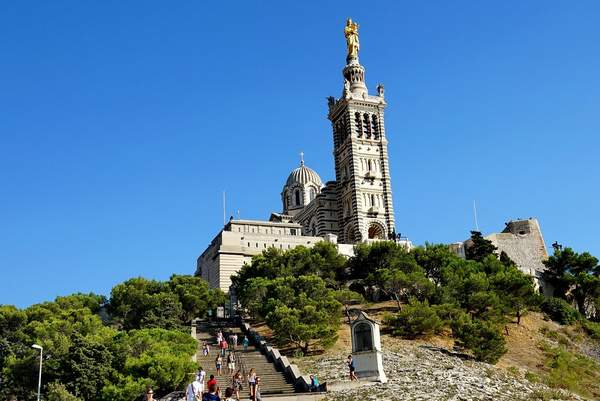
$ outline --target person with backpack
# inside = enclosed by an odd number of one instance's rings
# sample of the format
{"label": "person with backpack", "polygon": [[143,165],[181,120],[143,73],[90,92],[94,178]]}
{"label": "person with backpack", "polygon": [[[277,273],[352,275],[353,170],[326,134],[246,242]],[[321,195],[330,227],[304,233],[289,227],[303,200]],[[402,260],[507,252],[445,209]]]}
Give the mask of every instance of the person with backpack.
{"label": "person with backpack", "polygon": [[186,401],[200,401],[202,397],[202,387],[203,387],[199,381],[195,380],[187,386],[186,391]]}

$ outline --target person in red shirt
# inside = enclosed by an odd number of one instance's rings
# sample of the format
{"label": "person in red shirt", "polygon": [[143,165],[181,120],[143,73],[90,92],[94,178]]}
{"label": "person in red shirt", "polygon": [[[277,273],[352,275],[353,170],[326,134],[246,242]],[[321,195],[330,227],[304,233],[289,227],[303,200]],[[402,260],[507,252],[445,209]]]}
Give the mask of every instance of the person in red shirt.
{"label": "person in red shirt", "polygon": [[210,388],[212,384],[214,384],[216,388],[217,384],[217,381],[214,375],[211,374],[210,377],[209,381],[207,383],[207,387]]}
{"label": "person in red shirt", "polygon": [[225,351],[226,351],[228,347],[228,343],[224,340],[220,343],[221,352],[221,356],[224,357],[225,357]]}

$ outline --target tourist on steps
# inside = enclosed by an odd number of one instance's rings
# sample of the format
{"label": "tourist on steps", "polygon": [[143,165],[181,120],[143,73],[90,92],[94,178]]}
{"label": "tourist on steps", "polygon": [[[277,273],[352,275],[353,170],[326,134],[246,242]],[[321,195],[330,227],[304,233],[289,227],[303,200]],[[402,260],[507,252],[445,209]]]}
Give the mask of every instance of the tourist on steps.
{"label": "tourist on steps", "polygon": [[242,342],[242,343],[244,350],[244,351],[248,351],[247,350],[249,344],[249,340],[247,336],[244,336],[244,338]]}
{"label": "tourist on steps", "polygon": [[207,341],[205,341],[203,347],[203,354],[205,357],[209,356],[210,351],[210,347]]}
{"label": "tourist on steps", "polygon": [[235,370],[235,357],[233,352],[229,352],[228,356],[227,357],[227,366],[228,372],[229,374],[233,374]]}
{"label": "tourist on steps", "polygon": [[260,392],[260,385],[261,379],[257,375],[256,379],[255,392],[254,390],[255,395],[253,400],[256,401],[262,401],[261,395]]}
{"label": "tourist on steps", "polygon": [[221,352],[221,356],[224,357],[225,357],[225,353],[228,347],[228,344],[226,340],[224,339],[223,338],[219,345]]}
{"label": "tourist on steps", "polygon": [[202,397],[202,391],[203,389],[200,383],[196,380],[195,380],[187,386],[186,393],[186,400],[189,401],[197,401],[201,399]]}
{"label": "tourist on steps", "polygon": [[249,386],[250,396],[251,400],[255,400],[256,390],[256,377],[257,379],[256,373],[254,368],[251,368],[248,374],[247,378]]}
{"label": "tourist on steps", "polygon": [[240,393],[243,389],[242,380],[242,375],[240,370],[238,370],[233,377],[232,381],[232,385],[233,389],[235,392],[236,399],[238,399],[238,401],[240,397]]}
{"label": "tourist on steps", "polygon": [[221,376],[222,374],[222,366],[223,360],[220,354],[218,354],[215,360],[215,364],[217,375]]}
{"label": "tourist on steps", "polygon": [[204,401],[221,401],[221,399],[219,395],[219,390],[216,384],[213,384],[209,386],[209,391],[202,396],[201,400]]}
{"label": "tourist on steps", "polygon": [[355,365],[353,360],[352,355],[348,355],[347,364],[347,365],[349,369],[350,379],[351,381],[355,381],[358,380],[358,379],[355,373]]}
{"label": "tourist on steps", "polygon": [[225,389],[225,401],[238,401],[239,399],[239,397],[234,398],[233,396],[234,392],[234,389],[229,387]]}
{"label": "tourist on steps", "polygon": [[319,390],[319,386],[320,386],[318,379],[316,375],[310,375],[311,384],[310,385],[310,390],[311,392],[315,392]]}
{"label": "tourist on steps", "polygon": [[207,383],[207,388],[210,388],[213,383],[216,387],[218,383],[214,375],[211,374],[210,377],[209,381]]}
{"label": "tourist on steps", "polygon": [[199,382],[201,385],[201,393],[205,392],[204,391],[204,383],[206,375],[206,371],[204,371],[202,366],[199,366],[199,368],[197,372],[196,373],[196,378],[195,380]]}

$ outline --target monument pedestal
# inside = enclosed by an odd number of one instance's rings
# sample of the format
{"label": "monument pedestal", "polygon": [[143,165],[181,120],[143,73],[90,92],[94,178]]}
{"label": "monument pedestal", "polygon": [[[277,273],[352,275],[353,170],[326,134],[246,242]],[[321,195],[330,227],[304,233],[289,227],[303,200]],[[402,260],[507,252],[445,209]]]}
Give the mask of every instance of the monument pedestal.
{"label": "monument pedestal", "polygon": [[383,383],[387,383],[387,378],[383,368],[382,352],[378,350],[370,351],[358,352],[352,353],[355,364],[357,378],[361,380],[377,381]]}

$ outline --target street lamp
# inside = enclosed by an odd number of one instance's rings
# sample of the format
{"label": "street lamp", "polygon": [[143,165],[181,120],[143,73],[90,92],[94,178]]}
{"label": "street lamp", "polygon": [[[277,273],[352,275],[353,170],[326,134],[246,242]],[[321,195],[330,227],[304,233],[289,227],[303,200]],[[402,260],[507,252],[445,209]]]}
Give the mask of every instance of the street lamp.
{"label": "street lamp", "polygon": [[43,352],[43,347],[39,345],[33,343],[32,348],[37,349],[40,351],[40,362],[39,371],[38,390],[38,394],[37,401],[40,401],[41,391],[42,370]]}

